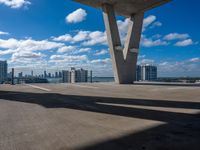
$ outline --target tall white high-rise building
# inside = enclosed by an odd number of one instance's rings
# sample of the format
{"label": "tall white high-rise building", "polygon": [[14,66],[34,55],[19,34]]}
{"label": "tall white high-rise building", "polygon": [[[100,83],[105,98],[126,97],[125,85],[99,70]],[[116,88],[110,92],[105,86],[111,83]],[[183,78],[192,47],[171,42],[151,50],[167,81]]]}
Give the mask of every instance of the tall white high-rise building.
{"label": "tall white high-rise building", "polygon": [[75,68],[71,68],[71,83],[75,83],[76,81],[76,69]]}
{"label": "tall white high-rise building", "polygon": [[81,69],[76,70],[76,69],[72,67],[70,71],[63,71],[62,76],[63,82],[66,83],[70,83],[83,82],[87,82],[88,80],[88,71],[81,68]]}
{"label": "tall white high-rise building", "polygon": [[157,67],[152,65],[148,65],[149,64],[145,65],[139,65],[137,66],[136,79],[138,81],[153,81],[157,80]]}
{"label": "tall white high-rise building", "polygon": [[0,83],[3,83],[7,78],[7,72],[8,68],[7,61],[0,61]]}

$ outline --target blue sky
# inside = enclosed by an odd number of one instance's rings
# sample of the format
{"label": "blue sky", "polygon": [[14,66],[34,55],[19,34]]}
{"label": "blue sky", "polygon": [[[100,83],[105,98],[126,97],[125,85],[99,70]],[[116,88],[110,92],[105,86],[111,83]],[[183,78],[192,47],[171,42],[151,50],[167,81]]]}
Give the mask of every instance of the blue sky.
{"label": "blue sky", "polygon": [[[94,9],[74,2],[70,0],[61,0],[57,1],[49,0],[0,0],[0,60],[8,60],[9,68],[15,67],[17,72],[22,71],[29,74],[33,69],[35,73],[42,73],[44,69],[50,72],[54,72],[58,70],[68,69],[73,66],[78,68],[82,67],[86,69],[93,69],[95,76],[112,76],[112,68],[107,44],[104,24],[101,10]],[[145,13],[144,24],[141,42],[139,59],[138,63],[154,64],[158,66],[159,76],[200,76],[200,31],[199,29],[200,25],[199,8],[200,2],[196,0],[191,0],[188,5],[188,0],[175,0],[167,4],[149,11]],[[128,19],[118,16],[117,18],[122,42],[126,35]]]}

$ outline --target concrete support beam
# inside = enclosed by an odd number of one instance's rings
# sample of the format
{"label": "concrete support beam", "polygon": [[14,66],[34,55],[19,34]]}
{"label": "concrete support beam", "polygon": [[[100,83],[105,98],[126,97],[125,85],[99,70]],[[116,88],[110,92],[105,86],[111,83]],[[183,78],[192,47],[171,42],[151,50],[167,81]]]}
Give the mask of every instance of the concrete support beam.
{"label": "concrete support beam", "polygon": [[123,84],[131,84],[134,82],[136,74],[136,69],[137,59],[141,34],[143,22],[143,18],[144,14],[142,13],[131,15],[129,23],[128,31],[126,40],[123,49],[120,39],[119,32],[115,15],[114,7],[112,5],[108,4],[103,4],[102,7],[103,11],[103,15],[105,24],[110,51],[112,62],[115,80],[116,83]]}

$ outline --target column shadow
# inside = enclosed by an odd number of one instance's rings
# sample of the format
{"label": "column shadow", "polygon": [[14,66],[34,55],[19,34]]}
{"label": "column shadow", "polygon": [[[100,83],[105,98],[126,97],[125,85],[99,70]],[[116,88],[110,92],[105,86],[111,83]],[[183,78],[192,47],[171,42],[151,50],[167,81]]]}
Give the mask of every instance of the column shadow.
{"label": "column shadow", "polygon": [[153,107],[174,108],[194,109],[199,110],[200,108],[200,103],[198,102],[181,101],[167,100],[160,100],[134,99],[102,97],[98,97],[75,95],[65,95],[53,93],[32,93],[18,92],[0,91],[0,101],[4,100],[21,102],[26,103],[31,103],[40,105],[48,109],[51,108],[60,108],[73,109],[114,115],[134,118],[138,118],[142,119],[160,121],[165,122],[165,124],[138,132],[139,133],[131,133],[127,135],[113,139],[102,141],[95,144],[90,145],[77,148],[79,150],[92,150],[90,149],[99,150],[138,150],[142,149],[153,150],[200,150],[200,113],[196,114],[190,114],[182,112],[174,112],[167,110],[157,110],[153,108],[147,109],[146,107],[142,108],[134,107],[135,106],[149,106]]}

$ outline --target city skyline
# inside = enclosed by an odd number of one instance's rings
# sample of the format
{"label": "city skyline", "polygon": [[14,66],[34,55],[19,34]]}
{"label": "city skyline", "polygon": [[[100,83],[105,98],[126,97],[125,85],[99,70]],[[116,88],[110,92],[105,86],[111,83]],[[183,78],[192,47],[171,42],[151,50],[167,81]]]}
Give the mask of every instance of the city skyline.
{"label": "city skyline", "polygon": [[[25,0],[20,2],[8,3],[5,1],[0,2],[0,17],[2,18],[0,22],[0,60],[8,60],[9,70],[14,67],[17,72],[29,72],[35,70],[34,72],[39,74],[46,70],[50,72],[55,72],[59,70],[68,70],[70,67],[83,68],[94,71],[94,75],[105,76],[113,76],[112,70],[103,21],[102,12],[92,8],[71,1],[63,0],[59,2],[54,2],[48,3],[47,0],[39,1],[40,0],[30,1]],[[139,59],[139,63],[156,64],[158,67],[158,76],[200,76],[200,58],[199,35],[196,30],[200,24],[200,20],[197,11],[199,2],[195,1],[190,6],[190,11],[184,11],[188,8],[186,0],[182,0],[181,4],[175,1],[150,11],[145,14]],[[123,40],[126,34],[128,20],[122,17],[117,17],[120,32]],[[50,9],[44,9],[48,7]]]}

